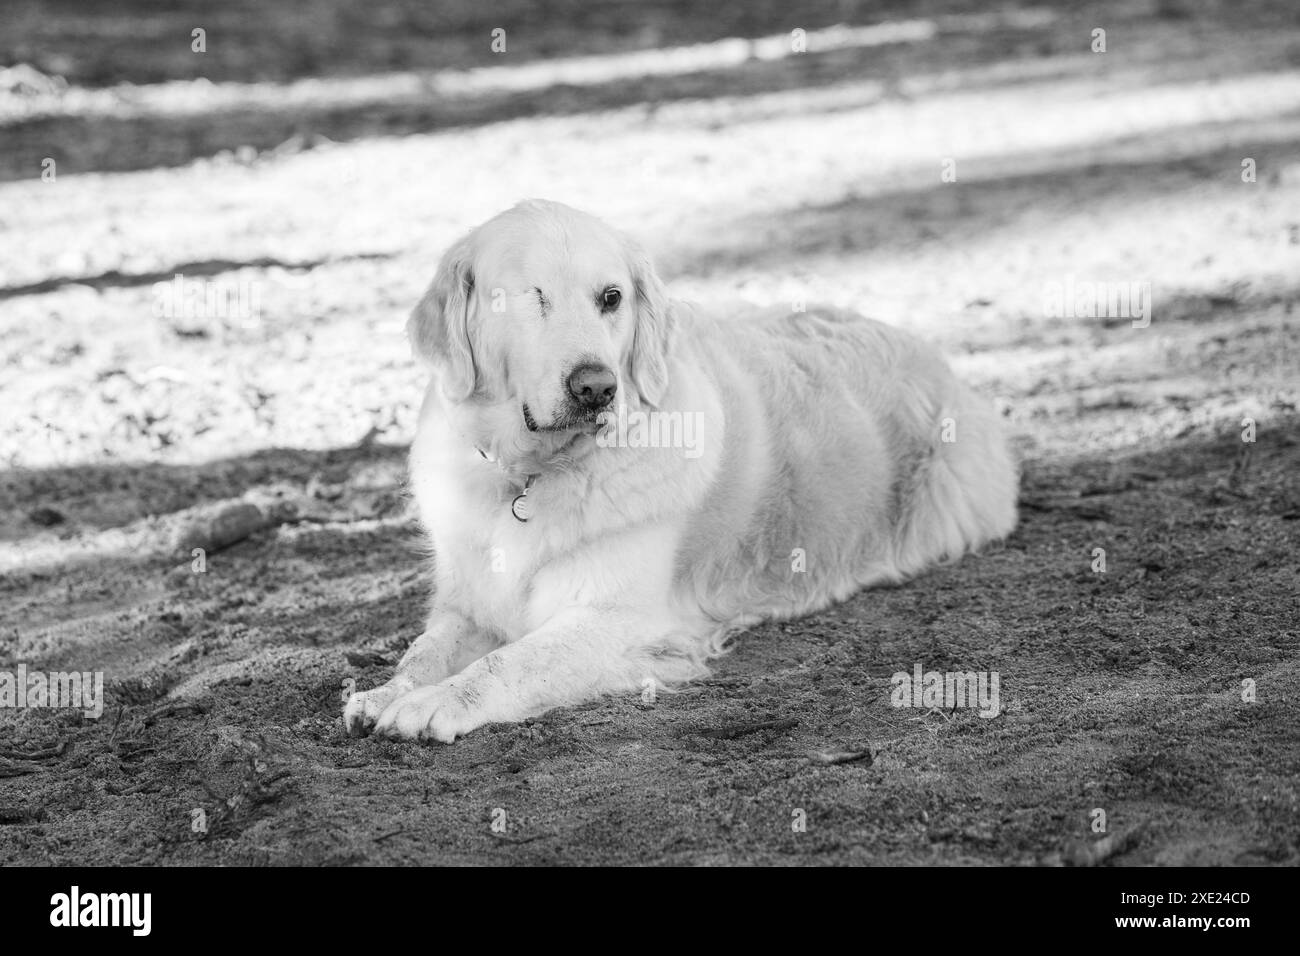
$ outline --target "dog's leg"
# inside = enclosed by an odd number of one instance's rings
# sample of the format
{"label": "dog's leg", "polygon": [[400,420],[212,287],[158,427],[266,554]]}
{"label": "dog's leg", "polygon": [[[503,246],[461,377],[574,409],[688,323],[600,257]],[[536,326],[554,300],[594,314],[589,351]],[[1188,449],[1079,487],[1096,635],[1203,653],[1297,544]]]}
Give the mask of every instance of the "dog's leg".
{"label": "dog's leg", "polygon": [[703,669],[672,640],[673,626],[645,610],[571,607],[514,643],[493,651],[441,683],[412,690],[391,703],[380,716],[374,732],[401,739],[432,739],[447,743],[486,723],[520,721],[554,707],[584,702],[605,693],[641,691],[647,680],[674,684],[698,675]]}
{"label": "dog's leg", "polygon": [[498,643],[462,615],[446,609],[435,609],[431,614],[425,630],[411,645],[398,663],[394,676],[385,684],[370,690],[353,694],[344,707],[344,720],[348,733],[354,736],[363,736],[374,726],[377,719],[393,701],[417,688],[437,683],[450,675],[457,673],[489,651]]}

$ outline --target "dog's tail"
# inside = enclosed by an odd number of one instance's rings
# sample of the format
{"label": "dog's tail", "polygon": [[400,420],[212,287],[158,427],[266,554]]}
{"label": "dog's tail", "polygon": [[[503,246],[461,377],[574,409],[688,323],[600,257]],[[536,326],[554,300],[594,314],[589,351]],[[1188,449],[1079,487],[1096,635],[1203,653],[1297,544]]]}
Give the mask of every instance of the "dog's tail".
{"label": "dog's tail", "polygon": [[934,563],[955,560],[1009,534],[1016,527],[1018,471],[1001,424],[992,408],[961,385],[953,382],[956,401],[945,402],[934,417],[931,436],[900,497],[900,510],[895,536],[895,566],[902,575],[909,576]]}

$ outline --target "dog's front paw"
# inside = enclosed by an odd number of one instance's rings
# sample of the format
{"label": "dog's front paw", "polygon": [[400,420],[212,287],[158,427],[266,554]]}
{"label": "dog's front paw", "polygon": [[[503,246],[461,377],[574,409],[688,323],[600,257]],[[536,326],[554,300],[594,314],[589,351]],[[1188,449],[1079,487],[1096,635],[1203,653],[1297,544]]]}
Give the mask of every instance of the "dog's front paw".
{"label": "dog's front paw", "polygon": [[356,737],[364,736],[369,733],[385,710],[396,700],[413,689],[410,683],[399,681],[394,681],[366,691],[352,694],[345,706],[343,716],[346,729],[349,735]]}
{"label": "dog's front paw", "polygon": [[434,740],[450,744],[456,739],[488,721],[476,715],[467,702],[467,696],[454,683],[446,682],[413,690],[399,697],[382,712],[375,726],[375,733],[397,739],[416,740]]}

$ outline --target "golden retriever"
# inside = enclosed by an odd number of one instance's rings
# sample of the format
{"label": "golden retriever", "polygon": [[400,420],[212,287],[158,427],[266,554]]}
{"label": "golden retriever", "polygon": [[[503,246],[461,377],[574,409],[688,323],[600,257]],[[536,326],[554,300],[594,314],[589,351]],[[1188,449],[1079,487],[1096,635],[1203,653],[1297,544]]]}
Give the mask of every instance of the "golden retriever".
{"label": "golden retriever", "polygon": [[956,379],[936,352],[899,330],[837,308],[705,311],[669,299],[648,258],[635,244],[594,217],[558,203],[529,200],[491,219],[449,249],[407,326],[414,350],[433,370],[411,452],[411,484],[435,554],[434,595],[426,629],[407,651],[388,684],[350,696],[343,713],[348,732],[449,742],[487,723],[516,721],[603,695],[672,688],[703,674],[733,633],[763,619],[808,615],[877,582],[895,582],[1010,533],[1016,521],[1017,474],[995,413]]}

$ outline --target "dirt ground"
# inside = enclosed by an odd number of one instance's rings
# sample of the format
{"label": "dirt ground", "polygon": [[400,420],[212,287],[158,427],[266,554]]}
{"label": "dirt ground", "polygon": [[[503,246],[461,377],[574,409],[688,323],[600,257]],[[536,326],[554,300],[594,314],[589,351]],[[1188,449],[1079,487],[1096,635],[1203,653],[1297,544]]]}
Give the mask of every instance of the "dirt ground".
{"label": "dirt ground", "polygon": [[[0,864],[1295,864],[1300,862],[1300,349],[1300,23],[1290,2],[1055,4],[977,16],[955,2],[815,3],[794,23],[781,5],[598,4],[583,22],[557,2],[484,12],[459,2],[434,23],[416,2],[310,3],[290,24],[260,20],[256,3],[226,3],[209,27],[207,60],[190,54],[190,30],[211,5],[8,4],[0,15],[0,69],[0,104],[0,669],[103,671],[104,715],[0,707]],[[340,720],[345,687],[381,683],[421,625],[427,586],[403,470],[422,381],[400,329],[449,240],[526,195],[560,199],[601,214],[645,241],[677,296],[845,302],[931,339],[1003,412],[1023,462],[1020,529],[1002,546],[897,587],[868,591],[817,617],[754,627],[703,683],[653,701],[613,698],[475,732],[450,747],[349,739]],[[743,59],[646,78],[618,73],[635,51],[887,21],[931,24],[798,56]],[[890,675],[923,670],[999,672],[1003,714],[892,708]],[[1054,315],[1045,305],[1054,287],[1083,282],[1150,283],[1151,319]],[[208,510],[242,500],[275,517],[194,569],[183,543]],[[176,275],[257,297],[249,314],[161,309],[159,284]],[[597,80],[574,81],[554,59],[592,56]],[[515,51],[493,58],[487,34],[501,21]],[[835,749],[868,756],[829,766],[812,755]],[[1107,52],[1089,50],[1095,27],[1107,29]]]}

